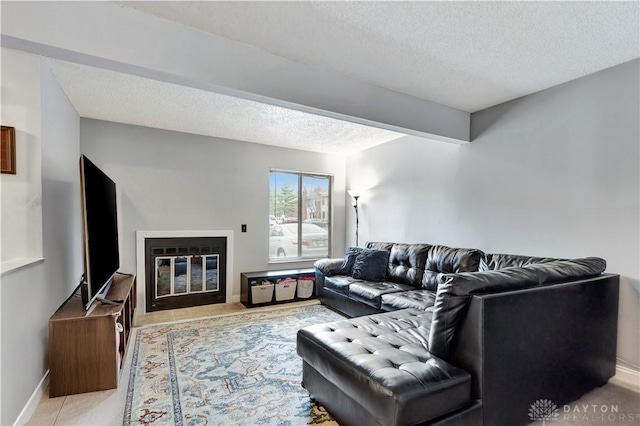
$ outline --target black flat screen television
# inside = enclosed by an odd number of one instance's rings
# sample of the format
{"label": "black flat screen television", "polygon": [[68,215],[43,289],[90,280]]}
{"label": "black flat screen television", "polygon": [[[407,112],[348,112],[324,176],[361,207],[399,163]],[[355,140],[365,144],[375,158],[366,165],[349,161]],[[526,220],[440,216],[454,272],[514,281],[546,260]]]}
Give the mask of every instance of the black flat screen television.
{"label": "black flat screen television", "polygon": [[84,307],[87,311],[95,299],[102,293],[106,293],[115,273],[119,268],[119,252],[118,229],[116,197],[116,184],[83,154],[80,158],[81,201],[82,207],[84,280],[81,286],[81,294]]}

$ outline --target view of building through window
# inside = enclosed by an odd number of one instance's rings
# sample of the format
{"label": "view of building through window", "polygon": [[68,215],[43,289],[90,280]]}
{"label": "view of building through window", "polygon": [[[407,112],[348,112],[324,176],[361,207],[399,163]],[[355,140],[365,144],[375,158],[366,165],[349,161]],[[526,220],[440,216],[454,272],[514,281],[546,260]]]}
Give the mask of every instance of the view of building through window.
{"label": "view of building through window", "polygon": [[270,223],[269,254],[270,260],[284,260],[308,258],[320,258],[329,256],[330,245],[331,181],[331,176],[275,171],[270,171]]}

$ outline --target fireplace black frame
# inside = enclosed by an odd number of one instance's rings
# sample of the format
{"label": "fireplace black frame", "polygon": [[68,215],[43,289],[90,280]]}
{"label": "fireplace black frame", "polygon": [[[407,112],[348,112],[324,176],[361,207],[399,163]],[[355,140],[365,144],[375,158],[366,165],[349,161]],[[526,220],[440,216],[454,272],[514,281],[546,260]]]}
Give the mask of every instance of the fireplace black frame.
{"label": "fireplace black frame", "polygon": [[[226,302],[227,281],[227,237],[163,237],[159,238],[145,238],[145,296],[146,312],[192,307]],[[218,255],[218,291],[213,292],[189,294],[156,298],[155,273],[155,257],[197,255]]]}

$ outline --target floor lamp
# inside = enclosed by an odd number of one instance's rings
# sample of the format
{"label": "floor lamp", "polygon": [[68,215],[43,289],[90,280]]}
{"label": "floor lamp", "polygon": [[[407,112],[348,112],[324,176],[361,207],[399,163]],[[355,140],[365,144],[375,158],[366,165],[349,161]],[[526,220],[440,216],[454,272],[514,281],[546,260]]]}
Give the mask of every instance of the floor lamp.
{"label": "floor lamp", "polygon": [[359,238],[358,234],[359,230],[359,223],[358,200],[360,196],[360,195],[359,191],[353,190],[348,190],[348,194],[354,199],[353,206],[355,210],[356,220],[356,244],[354,245],[358,246],[359,244],[358,240]]}

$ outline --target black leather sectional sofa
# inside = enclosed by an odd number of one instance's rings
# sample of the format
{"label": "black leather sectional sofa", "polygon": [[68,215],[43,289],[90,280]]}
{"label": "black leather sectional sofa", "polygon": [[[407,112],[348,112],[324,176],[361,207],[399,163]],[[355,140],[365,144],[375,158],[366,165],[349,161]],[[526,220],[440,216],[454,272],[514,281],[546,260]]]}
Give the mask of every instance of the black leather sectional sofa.
{"label": "black leather sectional sofa", "polygon": [[304,328],[297,333],[297,352],[303,359],[303,385],[328,410],[341,425],[519,425],[542,419],[541,407],[559,408],[605,382],[615,374],[619,275],[603,274],[607,263],[601,258],[559,259],[487,253],[474,249],[461,249],[425,244],[367,243],[367,249],[388,251],[385,279],[373,282],[347,275],[343,259],[327,259],[316,262],[316,290],[321,302],[353,318]]}

